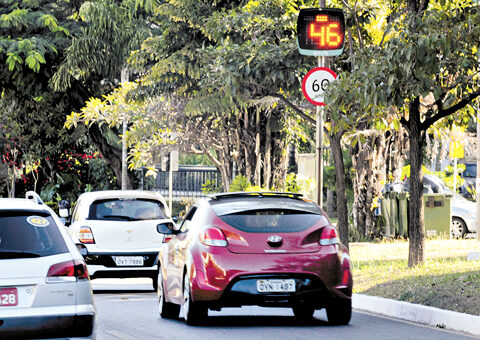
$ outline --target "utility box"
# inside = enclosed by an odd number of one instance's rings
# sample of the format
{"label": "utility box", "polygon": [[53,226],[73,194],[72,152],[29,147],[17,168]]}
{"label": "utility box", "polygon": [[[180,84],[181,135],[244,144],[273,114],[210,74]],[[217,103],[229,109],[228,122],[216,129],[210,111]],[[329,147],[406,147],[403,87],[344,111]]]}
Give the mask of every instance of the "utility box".
{"label": "utility box", "polygon": [[441,193],[423,194],[424,208],[424,215],[426,236],[450,236],[451,214],[451,200],[454,195]]}
{"label": "utility box", "polygon": [[[444,235],[450,237],[451,213],[451,200],[454,195],[441,193],[423,193],[424,211],[425,231],[427,237],[438,236]],[[385,226],[385,236],[395,236],[408,237],[408,214],[410,202],[408,192],[388,192],[383,194],[381,202],[381,212]]]}

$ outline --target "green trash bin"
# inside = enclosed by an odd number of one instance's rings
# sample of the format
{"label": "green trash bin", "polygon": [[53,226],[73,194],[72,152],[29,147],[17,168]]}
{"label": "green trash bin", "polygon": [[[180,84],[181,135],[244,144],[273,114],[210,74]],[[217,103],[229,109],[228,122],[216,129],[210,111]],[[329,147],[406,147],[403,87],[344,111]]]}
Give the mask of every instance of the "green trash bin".
{"label": "green trash bin", "polygon": [[386,229],[386,236],[395,236],[397,231],[399,228],[399,223],[398,218],[399,214],[398,207],[398,192],[391,192],[389,193],[390,213],[390,220],[389,227],[390,227],[388,231]]}
{"label": "green trash bin", "polygon": [[394,236],[395,234],[396,225],[398,225],[397,219],[398,219],[397,197],[397,192],[389,192],[383,194],[381,201],[381,214],[383,218],[384,224],[385,222],[384,228],[385,236]]}
{"label": "green trash bin", "polygon": [[385,224],[385,236],[405,236],[408,224],[407,219],[408,218],[407,201],[408,193],[396,192],[390,192],[386,193],[383,193],[381,201],[381,213],[383,217]]}
{"label": "green trash bin", "polygon": [[424,208],[424,214],[426,237],[436,236],[445,236],[450,237],[451,213],[451,200],[454,195],[441,193],[433,193],[431,194],[423,194]]}
{"label": "green trash bin", "polygon": [[408,237],[408,211],[409,193],[407,192],[399,192],[398,195],[398,230],[396,230],[396,234],[401,237]]}
{"label": "green trash bin", "polygon": [[389,228],[390,222],[390,199],[388,195],[388,193],[384,193],[382,198],[380,199],[381,215],[382,220],[384,225],[385,231],[390,230]]}

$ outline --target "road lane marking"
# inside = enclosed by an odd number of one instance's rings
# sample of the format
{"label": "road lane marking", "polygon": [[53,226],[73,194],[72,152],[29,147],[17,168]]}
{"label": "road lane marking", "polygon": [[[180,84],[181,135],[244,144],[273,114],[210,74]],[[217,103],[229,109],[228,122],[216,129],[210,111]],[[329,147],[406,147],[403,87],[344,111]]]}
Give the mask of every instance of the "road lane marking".
{"label": "road lane marking", "polygon": [[120,332],[116,331],[106,330],[105,333],[109,334],[119,339],[126,340],[135,340],[135,338],[127,334]]}

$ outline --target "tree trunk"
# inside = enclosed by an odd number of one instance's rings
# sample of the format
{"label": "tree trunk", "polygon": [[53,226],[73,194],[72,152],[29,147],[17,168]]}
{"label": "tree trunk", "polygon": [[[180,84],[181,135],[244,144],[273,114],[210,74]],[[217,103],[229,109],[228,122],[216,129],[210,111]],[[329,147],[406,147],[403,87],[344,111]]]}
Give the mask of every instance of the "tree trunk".
{"label": "tree trunk", "polygon": [[351,148],[352,162],[353,167],[355,170],[353,181],[354,200],[353,205],[353,215],[354,225],[356,229],[361,235],[366,236],[366,227],[365,223],[366,217],[366,200],[365,196],[366,178],[366,161],[364,158],[365,150],[361,140],[359,140],[354,147]]}
{"label": "tree trunk", "polygon": [[256,158],[255,171],[255,175],[254,182],[256,186],[260,186],[262,185],[261,180],[261,161],[262,157],[261,152],[261,128],[260,115],[260,111],[258,108],[256,111],[256,135],[255,152]]}
{"label": "tree trunk", "polygon": [[[345,173],[343,157],[341,145],[341,139],[344,132],[341,130],[334,134],[329,134],[330,141],[332,150],[332,154],[334,159],[335,169],[337,201],[338,220],[337,229],[339,230],[340,240],[347,248],[349,247],[348,230],[348,210],[345,183]],[[335,123],[332,121],[332,131],[335,131]]]}
{"label": "tree trunk", "polygon": [[272,145],[271,116],[270,113],[266,118],[267,119],[266,126],[265,150],[264,161],[264,186],[269,190],[272,186],[272,157],[271,153]]}
{"label": "tree trunk", "polygon": [[327,188],[327,213],[329,216],[330,217],[337,217],[338,215],[335,209],[336,208],[335,199],[335,193],[334,191]]}
{"label": "tree trunk", "polygon": [[223,149],[219,152],[221,156],[220,160],[221,160],[223,171],[222,176],[225,189],[228,191],[230,187],[232,174],[232,167],[233,161],[232,163],[233,156],[230,151],[230,145],[227,131],[223,131],[222,142],[223,140]]}
{"label": "tree trunk", "polygon": [[288,167],[288,158],[286,136],[284,132],[276,132],[273,134],[272,141],[273,141],[272,160],[273,167],[271,173],[272,178],[271,183],[274,188],[284,188],[285,185]]}
{"label": "tree trunk", "polygon": [[364,144],[359,140],[355,147],[351,148],[352,162],[355,173],[353,186],[354,192],[354,203],[353,208],[354,224],[357,229],[362,235],[370,237],[378,237],[382,236],[384,231],[380,229],[374,214],[372,207],[374,200],[381,196],[381,191],[385,182],[393,175],[394,181],[400,180],[400,176],[408,146],[405,129],[401,128],[397,131],[390,131],[386,133],[381,131],[371,130],[366,130],[361,132],[365,138]]}
{"label": "tree trunk", "polygon": [[[122,169],[122,154],[121,150],[110,145],[106,140],[102,133],[101,128],[96,124],[92,124],[88,129],[89,134],[93,143],[96,145],[103,157],[110,166],[114,172],[116,177],[117,187],[121,189]],[[133,173],[129,171],[127,179],[127,189],[133,189]]]}
{"label": "tree trunk", "polygon": [[425,232],[424,215],[423,192],[423,176],[422,171],[423,149],[422,147],[425,139],[425,131],[421,131],[420,111],[419,113],[420,103],[418,96],[410,105],[408,127],[410,147],[410,192],[408,232],[409,236],[409,247],[408,266],[411,267],[424,264],[425,258]]}
{"label": "tree trunk", "polygon": [[12,166],[12,172],[11,179],[11,183],[9,182],[10,172],[10,166],[8,166],[7,171],[7,189],[8,197],[13,198],[15,198],[15,185],[16,181],[15,170],[15,166]]}
{"label": "tree trunk", "polygon": [[[252,179],[252,164],[250,160],[248,149],[248,148],[245,144],[244,148],[245,162],[245,175],[249,181]],[[244,127],[243,134],[248,133],[249,127],[249,111],[247,108],[244,113]]]}

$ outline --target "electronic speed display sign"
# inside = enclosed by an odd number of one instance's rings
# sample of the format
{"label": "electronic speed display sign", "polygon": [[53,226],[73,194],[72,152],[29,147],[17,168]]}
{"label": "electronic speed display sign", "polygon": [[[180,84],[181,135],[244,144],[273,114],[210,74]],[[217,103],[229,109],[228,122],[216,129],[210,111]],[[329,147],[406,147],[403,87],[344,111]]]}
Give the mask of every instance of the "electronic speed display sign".
{"label": "electronic speed display sign", "polygon": [[301,9],[298,17],[297,26],[297,40],[300,54],[314,56],[337,56],[343,53],[345,37],[345,29],[344,14],[341,9],[329,8],[320,8],[316,9]]}

